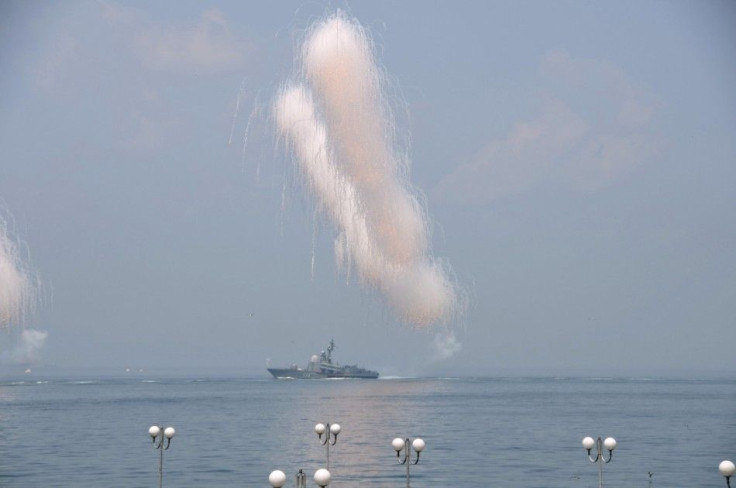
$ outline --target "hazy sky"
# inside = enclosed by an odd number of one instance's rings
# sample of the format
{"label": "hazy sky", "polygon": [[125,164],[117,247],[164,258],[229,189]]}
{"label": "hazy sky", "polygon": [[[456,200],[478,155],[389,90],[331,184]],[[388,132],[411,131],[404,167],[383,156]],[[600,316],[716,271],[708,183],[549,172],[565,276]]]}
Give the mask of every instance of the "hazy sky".
{"label": "hazy sky", "polygon": [[[48,334],[34,361],[52,368],[221,368],[236,374],[263,374],[267,357],[274,364],[304,363],[334,336],[338,361],[359,363],[387,374],[498,374],[529,371],[660,374],[736,371],[736,3],[727,1],[639,1],[401,2],[42,2],[0,2],[0,204],[44,285],[41,305],[25,326]],[[438,330],[417,331],[396,319],[379,296],[337,269],[334,256],[335,228],[318,212],[290,157],[274,137],[271,103],[294,69],[294,56],[310,25],[339,7],[371,33],[379,63],[387,74],[398,134],[411,158],[410,180],[423,199],[432,223],[432,254],[450,266],[469,300],[466,315],[452,325],[456,342],[436,339]],[[3,370],[10,371],[22,341],[17,328],[0,333]]]}

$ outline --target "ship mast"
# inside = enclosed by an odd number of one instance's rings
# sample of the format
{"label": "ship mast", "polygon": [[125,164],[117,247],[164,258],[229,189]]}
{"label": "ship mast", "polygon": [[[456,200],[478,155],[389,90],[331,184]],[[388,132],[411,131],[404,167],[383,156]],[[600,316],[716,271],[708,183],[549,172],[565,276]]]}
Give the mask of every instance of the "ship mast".
{"label": "ship mast", "polygon": [[335,348],[334,339],[331,339],[329,345],[327,349],[327,361],[328,363],[332,363],[331,358],[331,354],[332,352]]}

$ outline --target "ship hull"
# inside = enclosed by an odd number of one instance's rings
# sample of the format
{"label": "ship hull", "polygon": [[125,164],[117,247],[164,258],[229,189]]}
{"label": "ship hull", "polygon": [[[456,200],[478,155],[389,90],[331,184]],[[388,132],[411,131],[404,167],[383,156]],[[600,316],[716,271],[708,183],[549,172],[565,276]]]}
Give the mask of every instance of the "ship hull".
{"label": "ship hull", "polygon": [[267,368],[273,377],[277,379],[314,379],[327,378],[327,376],[321,373],[299,369],[297,370],[289,368]]}
{"label": "ship hull", "polygon": [[338,371],[327,373],[288,368],[266,368],[275,379],[326,379],[335,378],[358,379],[377,379],[380,375],[375,371],[356,372],[344,372]]}

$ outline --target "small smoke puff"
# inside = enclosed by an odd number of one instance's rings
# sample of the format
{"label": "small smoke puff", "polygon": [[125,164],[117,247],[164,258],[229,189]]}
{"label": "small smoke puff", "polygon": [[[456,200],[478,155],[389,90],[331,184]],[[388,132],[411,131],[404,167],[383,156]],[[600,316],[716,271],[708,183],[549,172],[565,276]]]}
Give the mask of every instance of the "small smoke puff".
{"label": "small smoke puff", "polygon": [[13,240],[9,234],[6,222],[0,214],[0,328],[5,328],[12,324],[20,324],[33,307],[35,296],[34,282],[31,277],[32,275],[22,260],[18,244]]}
{"label": "small smoke puff", "polygon": [[32,364],[38,362],[42,350],[45,345],[49,332],[32,329],[24,329],[20,335],[17,342],[13,348],[9,353],[9,359],[11,363],[18,364]]}
{"label": "small smoke puff", "polygon": [[462,349],[462,345],[456,338],[453,331],[446,332],[435,335],[432,345],[435,352],[435,360],[445,360],[450,358],[456,354]]}
{"label": "small smoke puff", "polygon": [[427,217],[404,175],[408,162],[400,157],[393,139],[395,130],[390,108],[385,102],[381,81],[383,77],[375,61],[371,41],[357,22],[338,14],[319,23],[311,30],[302,47],[301,70],[295,82],[281,91],[273,105],[278,132],[294,153],[304,180],[315,198],[318,206],[330,219],[338,233],[335,243],[335,258],[340,269],[356,270],[361,282],[380,291],[397,314],[406,322],[421,326],[448,321],[456,307],[456,290],[443,268],[436,264],[430,254]]}

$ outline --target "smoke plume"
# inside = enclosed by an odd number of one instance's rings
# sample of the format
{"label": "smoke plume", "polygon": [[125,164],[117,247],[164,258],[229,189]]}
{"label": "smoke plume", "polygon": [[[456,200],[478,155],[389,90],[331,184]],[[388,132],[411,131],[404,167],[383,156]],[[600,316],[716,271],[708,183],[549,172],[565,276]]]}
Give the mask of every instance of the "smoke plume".
{"label": "smoke plume", "polygon": [[35,281],[32,273],[22,260],[19,245],[11,236],[6,221],[0,212],[0,329],[4,329],[14,325],[21,325],[25,318],[32,310],[35,304]]}
{"label": "smoke plume", "polygon": [[358,22],[339,13],[315,25],[303,43],[296,78],[281,90],[274,104],[274,111],[278,133],[295,155],[299,170],[320,211],[325,214],[336,228],[335,253],[337,264],[344,270],[356,270],[362,283],[379,291],[403,321],[420,326],[449,321],[456,308],[456,290],[443,264],[430,255],[427,217],[407,179],[408,161],[402,155],[394,136],[395,126],[384,90],[384,77],[375,60],[372,43]]}
{"label": "smoke plume", "polygon": [[29,365],[38,363],[40,360],[41,352],[46,342],[49,332],[32,329],[24,329],[17,337],[14,344],[9,351],[0,354],[0,362],[4,363]]}

